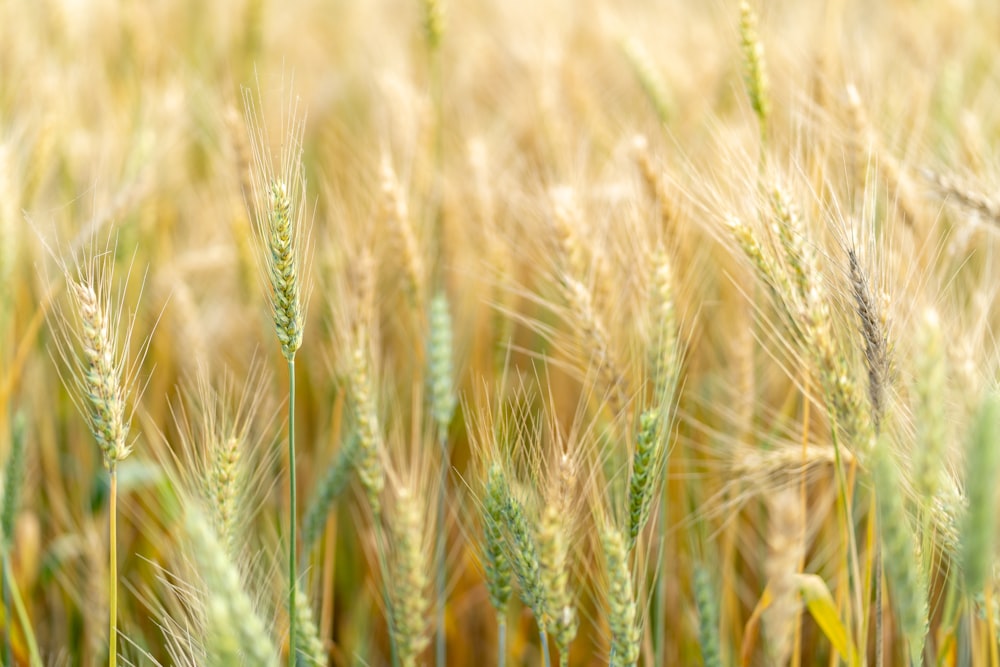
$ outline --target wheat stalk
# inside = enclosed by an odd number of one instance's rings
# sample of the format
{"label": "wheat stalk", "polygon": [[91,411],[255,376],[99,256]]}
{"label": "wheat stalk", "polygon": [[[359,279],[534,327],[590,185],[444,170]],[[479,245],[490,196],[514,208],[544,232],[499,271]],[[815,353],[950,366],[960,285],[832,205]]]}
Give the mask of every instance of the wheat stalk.
{"label": "wheat stalk", "polygon": [[[63,265],[75,317],[73,323],[65,313],[57,313],[56,344],[62,359],[71,368],[69,380],[63,378],[71,392],[72,399],[79,409],[99,447],[110,478],[109,510],[109,665],[117,665],[117,465],[131,454],[132,447],[128,440],[132,414],[126,407],[127,399],[135,394],[136,383],[135,366],[130,365],[121,349],[128,349],[134,320],[126,327],[123,339],[119,342],[118,335],[121,313],[115,313],[111,299],[111,248],[101,254],[94,253],[76,271],[76,277],[72,277],[68,268]],[[134,364],[141,363],[147,348],[144,344]]]}
{"label": "wheat stalk", "polygon": [[253,223],[259,242],[263,247],[263,267],[268,279],[271,308],[274,326],[283,356],[287,360],[289,383],[288,438],[289,516],[288,570],[289,574],[288,605],[291,643],[288,662],[293,667],[297,658],[295,620],[297,523],[295,435],[295,354],[301,346],[305,321],[305,303],[302,295],[304,280],[303,253],[309,242],[305,211],[305,181],[302,157],[305,118],[299,113],[297,100],[290,103],[283,129],[286,135],[277,170],[270,150],[267,131],[257,109],[262,104],[258,97],[257,103],[248,89],[244,89],[245,112],[250,133],[253,160],[250,179],[253,198]]}

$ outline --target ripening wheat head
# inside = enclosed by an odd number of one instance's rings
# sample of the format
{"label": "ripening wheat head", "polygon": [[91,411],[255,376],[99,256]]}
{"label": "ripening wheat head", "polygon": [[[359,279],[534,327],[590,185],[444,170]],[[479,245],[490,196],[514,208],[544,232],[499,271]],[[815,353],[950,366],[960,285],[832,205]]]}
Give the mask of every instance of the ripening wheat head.
{"label": "ripening wheat head", "polygon": [[63,377],[73,400],[84,417],[102,452],[105,466],[111,470],[133,450],[128,439],[132,414],[128,404],[137,394],[136,371],[144,356],[146,345],[142,345],[136,358],[131,361],[126,356],[130,346],[134,320],[130,318],[122,325],[123,305],[120,297],[115,299],[112,286],[113,249],[93,253],[74,268],[63,267],[71,302],[69,310],[54,310],[55,341],[59,355],[69,368],[69,377]]}
{"label": "ripening wheat head", "polygon": [[298,106],[298,100],[293,98],[283,111],[281,151],[277,166],[271,152],[269,135],[262,117],[260,96],[255,97],[248,89],[244,89],[245,114],[251,141],[252,163],[250,167],[252,210],[251,214],[258,244],[264,257],[263,267],[267,280],[275,329],[285,358],[291,361],[302,342],[307,297],[303,294],[308,268],[304,263],[310,242],[308,218],[306,208],[306,183],[302,162],[305,119]]}
{"label": "ripening wheat head", "polygon": [[242,553],[248,527],[262,504],[273,483],[270,468],[277,454],[274,448],[265,446],[275,421],[276,407],[267,404],[265,388],[271,378],[256,365],[242,382],[227,374],[217,383],[212,383],[205,373],[179,390],[180,399],[171,409],[180,441],[162,454],[173,459],[172,474],[177,474],[177,483],[204,502],[204,518],[209,521],[226,553],[233,559]]}

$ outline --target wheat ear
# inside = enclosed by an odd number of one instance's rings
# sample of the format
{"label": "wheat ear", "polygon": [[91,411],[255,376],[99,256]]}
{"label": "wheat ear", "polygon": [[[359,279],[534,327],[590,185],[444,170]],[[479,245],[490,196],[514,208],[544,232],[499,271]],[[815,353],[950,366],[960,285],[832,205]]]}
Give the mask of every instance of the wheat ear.
{"label": "wheat ear", "polygon": [[405,485],[397,492],[398,496],[390,514],[389,526],[393,542],[390,569],[391,582],[389,586],[392,605],[392,630],[396,638],[395,643],[401,667],[414,667],[419,655],[429,643],[427,614],[429,603],[427,595],[429,565],[423,545],[425,527],[419,500]]}
{"label": "wheat ear", "polygon": [[747,0],[742,0],[740,4],[740,38],[745,70],[745,83],[752,108],[758,120],[762,145],[766,143],[767,129],[767,122],[770,112],[769,82],[767,77],[763,45],[759,38],[757,16]]}
{"label": "wheat ear", "polygon": [[693,587],[699,622],[699,642],[705,667],[721,667],[722,663],[720,647],[719,627],[719,613],[716,593],[707,570],[701,564],[695,564],[693,578]]}
{"label": "wheat ear", "polygon": [[901,490],[901,479],[893,460],[887,438],[882,436],[876,446],[872,458],[872,476],[875,487],[879,532],[884,553],[883,563],[893,596],[901,628],[909,646],[911,665],[920,664],[928,622],[927,593],[926,577],[920,567],[919,546],[905,508]]}
{"label": "wheat ear", "polygon": [[301,534],[303,551],[307,554],[321,533],[331,508],[350,480],[360,445],[358,436],[356,432],[348,438],[330,464],[313,495],[304,515]]}
{"label": "wheat ear", "polygon": [[962,527],[960,543],[962,547],[961,563],[966,594],[973,595],[983,590],[992,565],[995,539],[996,493],[997,474],[1000,469],[1000,450],[997,446],[998,427],[1000,423],[1000,395],[991,390],[982,403],[973,425],[967,451],[966,485],[967,509]]}
{"label": "wheat ear", "polygon": [[499,629],[498,646],[498,666],[502,667],[505,662],[506,609],[512,593],[511,582],[512,573],[510,561],[507,556],[504,541],[504,519],[503,515],[505,487],[504,474],[499,465],[493,464],[488,471],[484,497],[482,503],[482,517],[485,546],[483,556],[487,587],[491,603],[496,611]]}
{"label": "wheat ear", "polygon": [[631,552],[648,519],[657,482],[656,475],[659,471],[664,449],[658,409],[644,411],[640,417],[629,482],[629,495],[628,504],[629,520],[627,538],[627,550]]}
{"label": "wheat ear", "polygon": [[277,654],[266,625],[257,612],[240,579],[239,571],[227,554],[210,524],[196,507],[187,511],[184,525],[195,564],[207,588],[206,612],[211,630],[211,641],[210,652],[223,661],[214,664],[225,664],[225,660],[238,659],[240,664],[264,667],[272,667],[276,664]]}
{"label": "wheat ear", "polygon": [[639,656],[641,635],[637,619],[638,615],[631,573],[628,562],[628,554],[623,536],[619,530],[609,525],[601,530],[601,543],[604,555],[606,576],[609,584],[608,597],[608,616],[611,635],[610,667],[635,667]]}

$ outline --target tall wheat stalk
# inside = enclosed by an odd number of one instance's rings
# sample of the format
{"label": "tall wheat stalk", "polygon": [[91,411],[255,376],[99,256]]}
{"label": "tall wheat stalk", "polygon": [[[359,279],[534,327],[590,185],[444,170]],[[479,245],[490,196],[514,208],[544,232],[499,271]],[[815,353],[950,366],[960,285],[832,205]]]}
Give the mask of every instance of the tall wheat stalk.
{"label": "tall wheat stalk", "polygon": [[136,394],[135,369],[144,357],[147,345],[141,346],[137,359],[130,363],[124,356],[130,345],[133,321],[129,321],[121,340],[121,305],[111,302],[111,272],[114,249],[109,247],[101,254],[89,248],[90,256],[72,271],[59,259],[70,293],[72,315],[56,310],[55,339],[59,355],[70,370],[63,379],[100,449],[110,480],[109,511],[109,617],[108,660],[111,667],[117,665],[117,465],[131,454],[132,447],[128,440],[132,414],[127,405],[128,399]]}
{"label": "tall wheat stalk", "polygon": [[303,139],[305,118],[299,112],[297,99],[291,100],[282,117],[282,130],[285,135],[277,171],[270,150],[268,134],[257,108],[261,103],[258,95],[257,102],[247,88],[243,92],[246,118],[251,140],[252,161],[250,178],[253,203],[253,226],[264,257],[263,268],[267,277],[273,322],[282,353],[287,362],[289,385],[288,424],[288,456],[289,500],[288,563],[289,663],[293,667],[297,661],[296,603],[297,576],[296,569],[297,524],[295,434],[295,354],[301,346],[305,321],[305,306],[303,294],[304,273],[303,258],[309,241],[305,210],[305,179],[302,162]]}

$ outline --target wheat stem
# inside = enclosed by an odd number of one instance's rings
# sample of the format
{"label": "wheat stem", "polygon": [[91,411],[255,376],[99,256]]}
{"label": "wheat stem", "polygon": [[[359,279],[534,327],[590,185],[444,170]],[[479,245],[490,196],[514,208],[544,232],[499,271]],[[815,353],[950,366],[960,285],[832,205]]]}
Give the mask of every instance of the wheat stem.
{"label": "wheat stem", "polygon": [[665,657],[666,625],[665,621],[667,592],[666,578],[663,571],[664,565],[664,557],[666,553],[666,537],[668,498],[665,489],[660,495],[660,509],[657,523],[658,545],[658,572],[656,578],[655,607],[655,618],[656,624],[654,640],[655,654],[655,664],[663,665]]}
{"label": "wheat stem", "polygon": [[289,667],[295,667],[297,651],[296,618],[296,591],[297,587],[296,564],[296,477],[295,444],[294,430],[295,424],[295,366],[294,356],[288,360],[289,386],[288,439],[289,473],[289,552],[288,561],[289,583],[289,639],[290,643],[289,658]]}
{"label": "wheat stem", "polygon": [[109,469],[110,479],[110,490],[109,521],[110,525],[109,546],[110,555],[109,560],[109,667],[116,667],[117,663],[117,548],[117,523],[116,519],[117,503],[117,468],[113,463]]}
{"label": "wheat stem", "polygon": [[542,654],[544,667],[551,667],[547,635],[546,631],[539,625],[540,650]]}
{"label": "wheat stem", "polygon": [[13,575],[8,554],[3,555],[3,575],[8,583],[5,591],[9,589],[17,616],[28,647],[30,663],[32,667],[42,667],[42,662],[34,633],[19,589]]}
{"label": "wheat stem", "polygon": [[446,550],[445,505],[447,498],[447,489],[449,457],[448,439],[445,428],[439,423],[439,442],[442,459],[440,473],[440,483],[437,513],[436,560],[436,578],[437,626],[435,636],[436,663],[438,667],[444,667],[446,658],[446,633],[445,628],[446,616],[445,612],[446,602],[446,566],[445,562]]}
{"label": "wheat stem", "polygon": [[500,612],[498,612],[498,637],[497,660],[497,667],[505,667],[506,655],[506,638],[507,624],[505,616]]}

